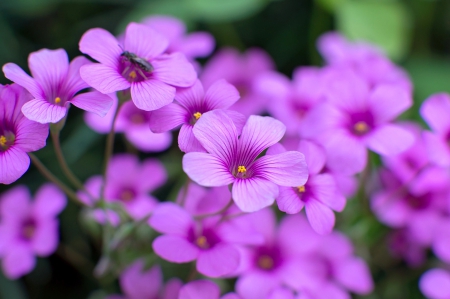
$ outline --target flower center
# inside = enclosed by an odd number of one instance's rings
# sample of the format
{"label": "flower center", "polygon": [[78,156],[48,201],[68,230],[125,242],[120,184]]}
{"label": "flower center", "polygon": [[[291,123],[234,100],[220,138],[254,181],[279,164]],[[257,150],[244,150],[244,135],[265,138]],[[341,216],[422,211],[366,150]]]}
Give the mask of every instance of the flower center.
{"label": "flower center", "polygon": [[258,260],[258,265],[261,269],[268,270],[273,269],[274,265],[274,261],[272,257],[268,255],[261,255]]}
{"label": "flower center", "polygon": [[369,131],[369,127],[367,123],[363,121],[358,121],[354,126],[354,130],[356,134],[361,135],[362,135],[368,132]]}
{"label": "flower center", "polygon": [[197,121],[201,116],[202,114],[199,112],[197,112],[193,114],[194,117]]}
{"label": "flower center", "polygon": [[5,136],[1,135],[0,138],[0,146],[2,147],[6,146],[6,144],[7,140]]}
{"label": "flower center", "polygon": [[124,51],[121,55],[121,72],[122,76],[130,82],[138,82],[146,80],[150,77],[154,69],[150,62],[143,58],[139,57],[135,54],[128,51]]}
{"label": "flower center", "polygon": [[303,184],[302,186],[298,186],[297,188],[298,192],[303,193],[306,191],[305,187]]}
{"label": "flower center", "polygon": [[34,225],[29,224],[29,225],[24,226],[22,230],[22,234],[24,238],[29,239],[30,239],[34,236],[36,229]]}
{"label": "flower center", "polygon": [[126,189],[127,190],[123,190],[120,195],[120,200],[127,202],[131,201],[135,197],[135,193],[133,191]]}
{"label": "flower center", "polygon": [[4,134],[0,135],[0,152],[8,150],[8,148],[12,146],[15,140],[15,136],[13,133],[9,132],[5,132]]}
{"label": "flower center", "polygon": [[60,97],[56,97],[55,100],[55,104],[60,104],[61,102],[61,98]]}
{"label": "flower center", "polygon": [[238,166],[238,173],[244,173],[242,174],[246,173],[247,170],[246,170],[245,166]]}
{"label": "flower center", "polygon": [[199,236],[196,240],[196,242],[197,246],[203,249],[209,249],[210,247],[210,243],[209,245],[208,241],[206,237],[202,235],[203,236]]}

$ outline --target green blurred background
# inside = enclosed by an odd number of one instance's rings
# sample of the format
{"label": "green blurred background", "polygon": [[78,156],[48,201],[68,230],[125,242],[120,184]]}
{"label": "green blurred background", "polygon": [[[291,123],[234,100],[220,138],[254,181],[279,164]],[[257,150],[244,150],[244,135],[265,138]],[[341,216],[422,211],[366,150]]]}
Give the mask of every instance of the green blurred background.
{"label": "green blurred background", "polygon": [[[153,14],[168,14],[176,16],[185,21],[190,31],[203,30],[211,32],[216,39],[217,47],[232,46],[242,50],[256,46],[265,49],[274,60],[279,71],[290,76],[294,68],[303,65],[321,65],[322,61],[315,47],[316,38],[328,30],[339,30],[351,39],[363,39],[377,44],[384,49],[389,56],[407,70],[413,80],[415,88],[415,106],[407,116],[417,120],[417,107],[429,94],[440,91],[450,91],[450,1],[437,0],[194,0],[0,0],[0,65],[13,61],[27,70],[27,57],[29,53],[44,48],[65,48],[71,58],[81,54],[78,50],[78,41],[85,31],[94,27],[102,27],[116,34],[121,32],[129,21],[136,21]],[[99,298],[91,293],[102,287],[113,291],[117,284],[94,279],[91,272],[99,256],[99,241],[92,238],[80,224],[79,208],[70,204],[61,217],[61,245],[56,253],[47,259],[39,259],[36,269],[32,273],[17,281],[10,282],[0,274],[0,298],[8,299]],[[367,228],[353,228],[348,232],[358,246],[357,251],[369,260],[377,285],[376,291],[369,298],[423,298],[417,288],[417,279],[426,267],[410,270],[401,261],[389,258],[382,239],[388,230],[377,223],[373,217],[367,217]],[[105,138],[93,132],[84,125],[81,112],[72,107],[66,126],[62,132],[63,149],[73,170],[83,180],[100,172]],[[170,186],[180,185],[181,171],[181,155],[175,143],[169,150],[157,155],[139,155],[143,157],[155,156],[163,160],[169,171],[169,184],[158,193],[163,197],[174,197]],[[44,181],[36,170],[32,167],[16,184],[26,184],[34,192]],[[52,171],[62,178],[49,142],[49,146],[36,153]],[[116,152],[130,151],[129,147],[120,136],[116,140]],[[5,84],[9,81],[1,76],[0,83]],[[0,186],[0,191],[6,190],[8,186]]]}

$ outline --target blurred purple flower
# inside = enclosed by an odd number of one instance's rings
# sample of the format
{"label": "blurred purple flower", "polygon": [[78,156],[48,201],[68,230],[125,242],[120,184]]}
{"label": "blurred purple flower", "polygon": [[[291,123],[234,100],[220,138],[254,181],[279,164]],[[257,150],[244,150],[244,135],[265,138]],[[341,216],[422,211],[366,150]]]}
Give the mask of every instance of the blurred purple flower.
{"label": "blurred purple flower", "polygon": [[64,194],[55,186],[50,184],[45,184],[36,192],[35,199],[32,203],[28,189],[24,186],[17,186],[2,194],[0,198],[0,255],[3,271],[9,279],[16,279],[32,271],[36,262],[35,256],[46,257],[53,253],[56,249],[58,245],[58,229],[59,223],[56,216],[63,210],[66,204],[66,199]]}
{"label": "blurred purple flower", "polygon": [[[172,136],[169,132],[161,133],[153,133],[148,126],[150,118],[150,112],[138,109],[131,100],[122,104],[117,116],[115,127],[115,132],[123,132],[127,140],[134,146],[141,151],[146,152],[158,152],[166,150],[172,144]],[[92,113],[85,113],[84,118],[87,125],[96,132],[104,134],[110,132],[115,112],[117,110],[118,100],[116,94],[110,94],[114,101],[113,105],[108,113],[105,117],[100,117]]]}
{"label": "blurred purple flower", "polygon": [[175,95],[176,87],[188,87],[194,84],[197,76],[193,67],[182,53],[164,54],[170,42],[162,35],[148,26],[131,22],[126,29],[123,48],[115,37],[106,30],[99,28],[90,29],[82,37],[79,44],[80,50],[101,63],[83,66],[80,70],[81,77],[91,86],[106,94],[131,88],[131,98],[136,106],[140,109],[148,111],[158,109],[172,102]]}
{"label": "blurred purple flower", "polygon": [[22,105],[33,98],[24,88],[16,84],[4,86],[0,85],[0,184],[9,184],[15,181],[23,175],[29,167],[30,161],[27,152],[35,151],[45,146],[48,133],[48,125],[40,124],[26,118],[21,111]]}
{"label": "blurred purple flower", "polygon": [[[175,102],[150,113],[150,129],[155,133],[159,133],[166,132],[180,125],[181,127],[179,134],[178,141],[180,149],[185,152],[198,151],[206,151],[193,134],[193,129],[199,118],[205,113],[212,110],[228,108],[239,99],[239,94],[235,87],[223,80],[216,81],[205,93],[201,83],[198,79],[195,84],[189,88],[176,90]],[[229,110],[224,111],[234,122],[239,132],[245,122],[245,117],[239,113]]]}
{"label": "blurred purple flower", "polygon": [[285,126],[280,122],[270,117],[250,116],[245,125],[238,140],[238,130],[231,118],[222,110],[215,110],[203,114],[193,129],[193,133],[200,143],[209,153],[193,152],[185,154],[183,158],[183,169],[192,180],[203,186],[211,187],[233,184],[232,191],[233,200],[240,209],[245,212],[251,212],[256,211],[272,204],[279,193],[278,186],[300,186],[305,184],[308,176],[306,163],[303,154],[292,151],[274,155],[268,155],[258,158],[263,151],[279,141],[284,136]]}
{"label": "blurred purple flower", "polygon": [[125,296],[115,295],[108,296],[107,299],[178,299],[180,290],[182,283],[178,278],[172,278],[164,284],[162,272],[160,266],[156,265],[146,271],[144,268],[144,262],[141,260],[137,260],[127,267],[120,275],[119,281],[122,291]]}
{"label": "blurred purple flower", "polygon": [[112,104],[112,100],[109,96],[101,94],[97,91],[93,91],[77,94],[81,90],[90,87],[87,83],[80,78],[79,71],[82,66],[91,64],[87,59],[81,56],[77,57],[69,64],[68,56],[64,49],[51,50],[45,49],[29,54],[28,63],[33,78],[26,74],[20,67],[13,63],[8,63],[3,66],[3,71],[6,77],[12,81],[22,86],[30,92],[34,98],[23,105],[22,110],[23,114],[31,120],[43,123],[55,123],[61,120],[67,113],[70,103],[81,109],[95,113],[101,116],[105,116]]}
{"label": "blurred purple flower", "polygon": [[248,49],[243,55],[233,48],[226,48],[221,50],[211,58],[205,66],[200,78],[205,88],[208,88],[218,80],[224,79],[236,87],[240,94],[240,100],[229,108],[243,114],[247,117],[253,114],[259,114],[265,111],[268,99],[256,91],[254,86],[256,78],[263,73],[274,69],[274,64],[270,56],[262,50],[257,48]]}
{"label": "blurred purple flower", "polygon": [[450,299],[450,272],[446,270],[442,269],[436,269],[438,268],[429,270],[422,275],[419,282],[419,286],[421,291],[427,298],[432,299]]}

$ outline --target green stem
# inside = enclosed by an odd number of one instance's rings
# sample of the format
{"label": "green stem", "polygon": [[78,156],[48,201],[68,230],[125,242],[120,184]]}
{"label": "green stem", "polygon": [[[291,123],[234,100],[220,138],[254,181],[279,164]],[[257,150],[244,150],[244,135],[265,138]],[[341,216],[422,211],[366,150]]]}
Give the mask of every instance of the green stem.
{"label": "green stem", "polygon": [[61,181],[47,168],[45,166],[34,154],[30,153],[28,153],[28,154],[36,168],[40,171],[42,175],[50,181],[57,185],[60,189],[62,189],[67,196],[76,203],[83,206],[85,205],[79,198],[75,192],[71,190],[68,186]]}

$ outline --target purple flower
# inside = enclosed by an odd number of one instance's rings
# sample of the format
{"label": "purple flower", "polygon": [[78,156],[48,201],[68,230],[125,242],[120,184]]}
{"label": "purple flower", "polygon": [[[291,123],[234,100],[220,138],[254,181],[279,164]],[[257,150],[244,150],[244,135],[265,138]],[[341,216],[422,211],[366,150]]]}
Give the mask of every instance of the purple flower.
{"label": "purple flower", "polygon": [[3,66],[3,72],[7,78],[28,90],[34,98],[23,105],[22,110],[23,114],[31,120],[43,123],[55,123],[61,120],[67,113],[69,104],[73,104],[79,108],[103,116],[107,113],[112,104],[112,99],[108,96],[95,91],[77,94],[81,90],[90,86],[80,78],[79,71],[82,66],[91,64],[86,58],[80,56],[75,58],[70,64],[65,50],[61,49],[53,50],[43,49],[39,51],[31,53],[28,58],[28,64],[33,78],[26,74],[20,67],[13,63],[8,63]]}
{"label": "purple flower", "polygon": [[219,299],[220,293],[220,289],[214,282],[207,280],[197,280],[188,283],[181,288],[180,292],[179,299]]}
{"label": "purple flower", "polygon": [[27,152],[35,151],[45,146],[48,133],[48,125],[40,124],[26,118],[21,111],[22,105],[31,99],[32,97],[25,89],[16,84],[4,86],[0,85],[0,183],[5,184],[9,184],[15,181],[23,175],[28,169],[30,162]]}
{"label": "purple flower", "polygon": [[35,256],[45,257],[51,254],[56,250],[58,243],[58,224],[57,215],[62,211],[66,204],[66,199],[63,193],[53,185],[47,183],[36,192],[35,200],[31,202],[29,191],[25,186],[17,186],[2,194],[0,201],[0,256],[2,260],[2,265],[3,271],[8,278],[15,279],[32,271],[36,262]]}
{"label": "purple flower", "polygon": [[264,150],[276,143],[284,136],[285,126],[280,122],[270,117],[250,116],[245,125],[239,139],[237,129],[231,118],[223,110],[214,110],[202,115],[193,130],[195,136],[208,153],[195,152],[187,153],[183,158],[183,168],[192,180],[203,186],[211,187],[233,184],[232,191],[233,200],[242,211],[249,212],[256,211],[272,204],[278,195],[278,186],[300,186],[305,184],[308,176],[307,168],[303,154],[292,151],[274,155],[269,155],[256,159]]}
{"label": "purple flower", "polygon": [[[153,133],[148,126],[150,119],[150,112],[138,109],[131,100],[122,104],[117,116],[115,127],[115,132],[123,132],[127,140],[139,150],[145,152],[159,152],[167,149],[172,144],[172,136],[169,132],[161,133]],[[117,110],[118,100],[116,94],[111,94],[114,100],[113,106],[105,117],[100,117],[92,113],[86,112],[84,118],[87,125],[95,131],[104,134],[110,132],[115,112]]]}
{"label": "purple flower", "polygon": [[414,139],[412,134],[403,128],[393,123],[394,119],[412,105],[412,98],[405,89],[396,85],[380,84],[371,89],[367,82],[358,77],[355,73],[350,71],[342,72],[331,70],[328,74],[326,90],[327,96],[327,102],[315,107],[304,121],[301,134],[302,137],[315,140],[324,146],[327,152],[327,166],[333,171],[351,174],[361,171],[367,163],[367,148],[381,155],[395,155],[409,148],[413,143]]}
{"label": "purple flower", "polygon": [[201,76],[201,80],[206,88],[210,87],[215,82],[220,79],[224,79],[237,88],[240,94],[240,100],[233,105],[230,109],[237,111],[248,117],[252,114],[260,114],[266,110],[267,98],[258,93],[255,87],[256,78],[263,73],[274,69],[274,63],[268,54],[261,49],[253,48],[246,51],[245,53],[241,54],[236,50],[231,48],[227,48],[221,50],[211,58],[205,66]]}
{"label": "purple flower", "polygon": [[141,260],[136,260],[121,273],[119,280],[121,288],[125,296],[116,295],[108,296],[107,299],[157,299],[155,298],[164,299],[178,299],[179,294],[182,283],[178,278],[172,278],[164,284],[162,272],[158,264],[147,270],[144,270],[144,262]]}
{"label": "purple flower", "polygon": [[[198,151],[206,151],[193,134],[193,129],[199,118],[206,112],[218,109],[227,109],[239,99],[239,94],[235,87],[223,80],[216,81],[205,93],[201,83],[198,79],[192,87],[184,89],[179,89],[175,97],[175,102],[151,113],[150,122],[150,129],[155,133],[160,133],[168,131],[182,124],[178,139],[180,149],[185,152]],[[234,111],[226,111],[225,113],[232,118],[239,132],[245,121],[244,116]]]}
{"label": "purple flower", "polygon": [[[167,179],[167,175],[163,166],[159,161],[152,159],[147,159],[141,164],[136,156],[128,154],[120,154],[113,157],[110,162],[107,173],[107,179],[105,187],[105,200],[108,202],[115,202],[120,203],[132,218],[138,220],[148,216],[153,210],[159,201],[148,193],[163,185]],[[102,176],[94,176],[89,179],[86,184],[86,189],[95,197],[94,200],[97,201],[100,194],[102,180]],[[91,207],[94,203],[87,194],[80,192],[80,198]]]}
{"label": "purple flower", "polygon": [[420,289],[425,296],[430,299],[450,299],[450,272],[443,269],[435,269],[431,269],[424,273],[420,279],[419,284]]}
{"label": "purple flower", "polygon": [[[321,147],[312,142],[304,141],[299,142],[298,151],[304,153],[309,172],[308,180],[304,185],[287,187],[281,186],[279,195],[276,199],[279,209],[289,214],[295,214],[301,211],[305,207],[306,214],[313,229],[320,234],[326,234],[331,232],[334,226],[335,221],[335,217],[332,210],[341,211],[344,209],[346,201],[339,191],[333,176],[330,174],[322,172],[326,160],[325,152]],[[272,154],[276,151],[277,153],[286,152],[279,144],[278,149],[270,148],[267,154]]]}
{"label": "purple flower", "polygon": [[176,87],[188,87],[194,84],[197,76],[193,67],[182,53],[163,54],[170,43],[166,38],[148,26],[131,22],[126,29],[123,47],[115,37],[106,30],[99,28],[90,29],[82,37],[79,44],[80,51],[90,56],[101,63],[83,66],[80,71],[81,77],[91,86],[106,94],[131,88],[131,97],[135,105],[140,109],[148,111],[158,109],[172,102],[175,95]]}

